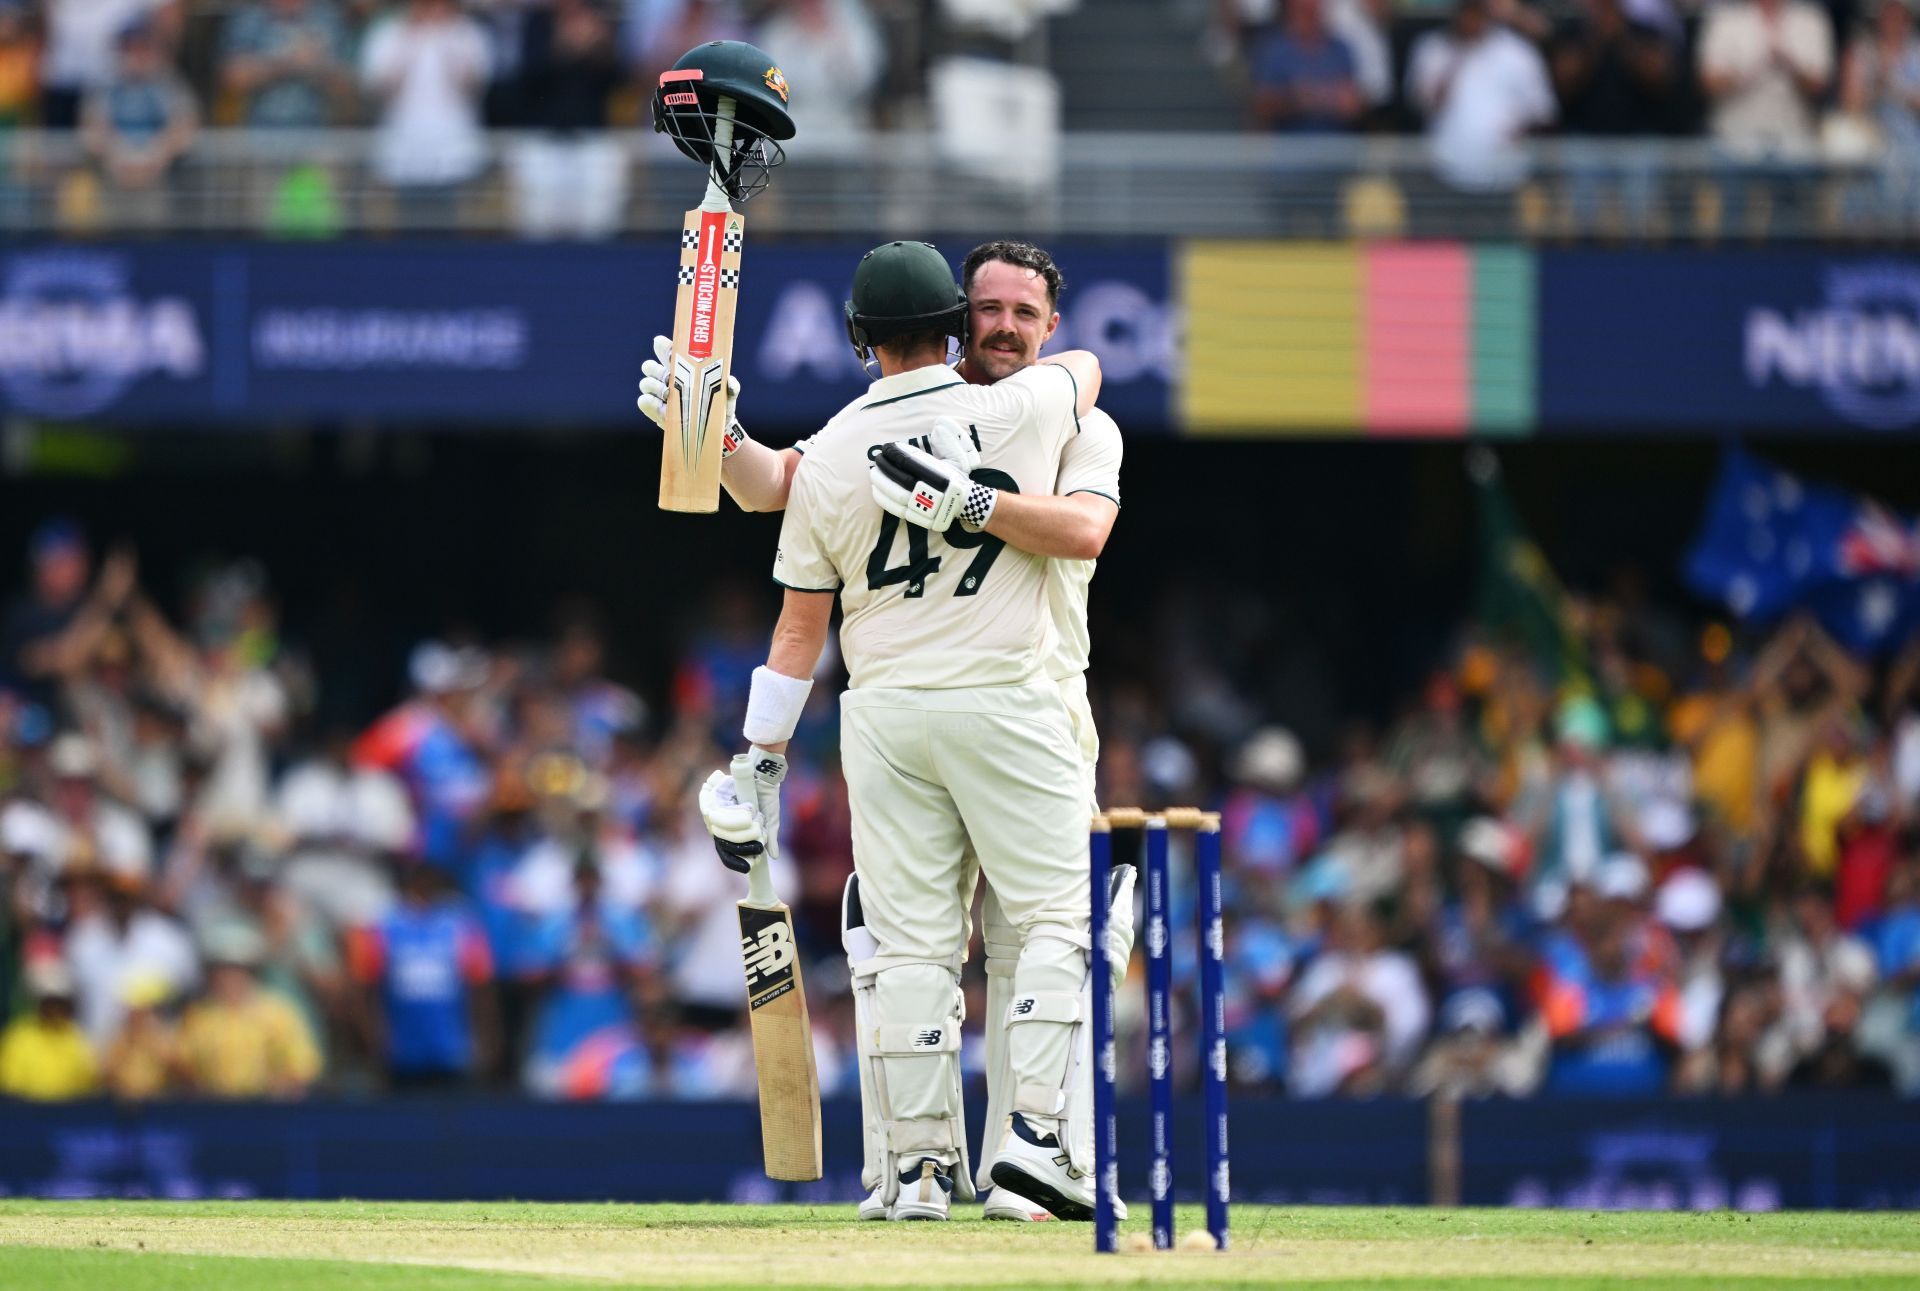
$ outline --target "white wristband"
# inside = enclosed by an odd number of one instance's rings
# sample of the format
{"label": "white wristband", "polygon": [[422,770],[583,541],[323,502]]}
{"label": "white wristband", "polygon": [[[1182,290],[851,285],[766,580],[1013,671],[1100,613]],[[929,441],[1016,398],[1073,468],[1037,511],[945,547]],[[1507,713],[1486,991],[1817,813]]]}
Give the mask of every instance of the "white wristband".
{"label": "white wristband", "polygon": [[753,671],[743,735],[753,745],[768,745],[783,743],[791,739],[813,685],[812,679],[792,678],[761,665]]}

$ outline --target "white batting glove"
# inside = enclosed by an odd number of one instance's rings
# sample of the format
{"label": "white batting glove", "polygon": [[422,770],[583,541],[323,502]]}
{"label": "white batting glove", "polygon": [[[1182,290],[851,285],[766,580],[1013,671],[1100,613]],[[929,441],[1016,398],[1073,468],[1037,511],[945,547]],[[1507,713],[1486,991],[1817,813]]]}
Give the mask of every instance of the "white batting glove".
{"label": "white batting glove", "polygon": [[997,501],[997,489],[973,482],[955,466],[904,441],[885,445],[874,457],[869,473],[871,494],[884,511],[935,532],[943,532],[957,519],[963,519],[973,530],[985,525]]}
{"label": "white batting glove", "polygon": [[[654,339],[654,359],[643,362],[637,407],[656,426],[664,428],[665,404],[671,384],[668,372],[672,358],[672,343],[669,337],[657,335]],[[722,437],[722,458],[730,457],[749,437],[737,419],[736,408],[740,387],[737,378],[730,372],[727,379],[726,406],[727,428]]]}
{"label": "white batting glove", "polygon": [[751,789],[744,800],[738,792],[734,778],[727,770],[715,770],[705,781],[699,793],[699,804],[705,825],[714,840],[719,857],[728,868],[741,873],[748,873],[753,861],[765,852],[765,822]]}
{"label": "white batting glove", "polygon": [[942,417],[935,420],[929,435],[929,442],[934,456],[957,468],[961,474],[970,476],[980,463],[980,453],[967,429],[952,418]]}
{"label": "white batting glove", "polygon": [[754,744],[746,754],[735,755],[730,766],[737,800],[753,802],[761,820],[763,839],[769,856],[778,859],[781,821],[780,789],[788,770],[787,758]]}
{"label": "white batting glove", "polygon": [[1132,865],[1114,867],[1111,883],[1111,894],[1103,948],[1116,989],[1125,981],[1135,938],[1134,894],[1137,871]]}

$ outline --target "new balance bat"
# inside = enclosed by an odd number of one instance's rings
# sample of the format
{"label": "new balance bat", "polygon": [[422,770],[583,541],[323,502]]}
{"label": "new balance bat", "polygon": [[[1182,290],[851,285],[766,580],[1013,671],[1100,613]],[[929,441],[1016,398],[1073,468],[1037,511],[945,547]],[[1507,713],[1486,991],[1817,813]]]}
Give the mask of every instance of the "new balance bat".
{"label": "new balance bat", "polygon": [[[748,897],[738,903],[742,951],[759,1101],[765,1174],[771,1179],[791,1181],[817,1181],[823,1174],[819,1088],[809,1016],[790,909],[775,894],[765,853],[751,863]],[[735,758],[732,771],[737,785],[752,785],[752,759],[745,755]]]}
{"label": "new balance bat", "polygon": [[706,199],[684,217],[674,323],[672,365],[666,409],[659,501],[661,509],[684,512],[714,512],[718,507],[722,436],[727,426],[725,391],[730,368],[744,224],[718,185],[710,181]]}

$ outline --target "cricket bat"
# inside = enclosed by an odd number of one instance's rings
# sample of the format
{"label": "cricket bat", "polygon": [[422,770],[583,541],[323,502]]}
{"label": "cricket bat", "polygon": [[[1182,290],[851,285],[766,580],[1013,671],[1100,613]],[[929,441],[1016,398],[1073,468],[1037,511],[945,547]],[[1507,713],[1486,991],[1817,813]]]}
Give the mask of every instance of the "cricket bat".
{"label": "cricket bat", "polygon": [[[725,391],[730,370],[744,223],[711,171],[703,203],[685,213],[677,281],[672,364],[666,410],[658,506],[669,511],[708,513],[718,510],[722,436],[727,428]],[[732,99],[721,98],[722,117],[716,128],[717,151],[723,156],[732,139]]]}
{"label": "cricket bat", "polygon": [[[819,1088],[810,1024],[790,909],[775,893],[765,853],[752,860],[747,898],[738,903],[741,943],[759,1099],[765,1174],[773,1180],[817,1181],[823,1174]],[[737,785],[752,786],[753,765],[751,755],[740,755],[733,760],[732,771]]]}

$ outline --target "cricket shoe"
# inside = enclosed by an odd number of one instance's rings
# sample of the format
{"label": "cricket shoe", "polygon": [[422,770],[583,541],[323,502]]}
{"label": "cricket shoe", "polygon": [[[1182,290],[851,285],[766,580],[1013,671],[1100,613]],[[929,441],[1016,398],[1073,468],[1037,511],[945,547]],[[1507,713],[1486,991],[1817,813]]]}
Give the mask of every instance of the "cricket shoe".
{"label": "cricket shoe", "polygon": [[884,1198],[884,1185],[877,1185],[860,1203],[858,1209],[858,1218],[862,1221],[886,1221],[889,1217],[889,1207]]}
{"label": "cricket shoe", "polygon": [[1054,1218],[1045,1208],[1021,1196],[1008,1187],[995,1186],[990,1191],[983,1204],[983,1219],[1016,1222],[1041,1222],[1050,1221]]}
{"label": "cricket shoe", "polygon": [[946,1167],[931,1158],[925,1158],[901,1173],[899,1194],[887,1218],[895,1221],[926,1220],[946,1221],[949,1217],[952,1182]]}
{"label": "cricket shoe", "polygon": [[1035,1201],[1060,1220],[1086,1221],[1093,1219],[1094,1195],[1091,1180],[1070,1167],[1070,1158],[1054,1133],[1042,1134],[1030,1127],[1021,1112],[1010,1115],[1010,1130],[992,1164],[990,1173],[997,1190],[1004,1187]]}

